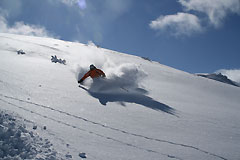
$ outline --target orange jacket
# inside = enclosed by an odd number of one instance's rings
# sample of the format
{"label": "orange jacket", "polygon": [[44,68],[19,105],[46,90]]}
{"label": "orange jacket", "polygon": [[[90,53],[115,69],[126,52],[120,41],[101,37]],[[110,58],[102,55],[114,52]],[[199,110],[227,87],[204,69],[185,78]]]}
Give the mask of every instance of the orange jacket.
{"label": "orange jacket", "polygon": [[105,77],[105,73],[101,70],[96,68],[97,69],[89,70],[81,79],[81,81],[83,81],[88,77],[90,76],[92,79],[100,77]]}

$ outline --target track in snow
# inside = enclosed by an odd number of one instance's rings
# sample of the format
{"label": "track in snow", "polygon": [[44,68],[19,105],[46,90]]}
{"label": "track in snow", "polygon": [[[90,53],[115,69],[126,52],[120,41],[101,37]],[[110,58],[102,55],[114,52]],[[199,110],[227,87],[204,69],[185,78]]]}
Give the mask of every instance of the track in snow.
{"label": "track in snow", "polygon": [[25,108],[12,103],[7,101],[0,98],[0,101],[18,108],[31,113],[47,119],[69,127],[80,130],[84,132],[86,132],[90,134],[92,134],[99,137],[114,141],[115,142],[117,142],[124,145],[135,148],[146,151],[152,153],[160,154],[160,155],[179,160],[184,160],[182,159],[172,155],[161,153],[160,152],[149,149],[144,149],[146,148],[139,147],[130,143],[127,143],[116,139],[111,137],[105,136],[101,134],[96,133],[91,131],[86,130],[77,126],[71,124],[58,120],[55,119],[45,115],[40,114],[36,112],[29,110]]}
{"label": "track in snow", "polygon": [[[172,145],[181,146],[179,147],[189,148],[200,152],[210,156],[224,160],[226,160],[228,159],[221,156],[215,154],[204,150],[194,146],[178,143],[166,140],[159,139],[153,138],[138,134],[129,132],[116,128],[102,124],[98,122],[95,122],[79,116],[75,115],[59,110],[53,108],[48,106],[32,102],[23,100],[13,97],[4,95],[0,93],[0,96],[5,98],[15,100],[24,103],[26,103],[41,107],[56,112],[84,121],[88,123],[112,130],[125,134],[133,136],[138,137],[157,142],[166,143]],[[129,143],[123,142],[114,138],[109,137],[83,129],[74,125],[69,124],[61,121],[60,120],[56,120],[50,117],[45,116],[40,114],[26,109],[9,102],[2,99],[0,99],[2,101],[11,105],[19,108],[31,113],[36,114],[44,118],[46,118],[54,121],[61,124],[80,130],[88,133],[91,134],[117,142],[125,145],[143,150],[147,151],[148,152],[157,153],[168,157],[169,158],[180,159],[178,157],[166,154],[160,153],[156,151],[139,147]]]}

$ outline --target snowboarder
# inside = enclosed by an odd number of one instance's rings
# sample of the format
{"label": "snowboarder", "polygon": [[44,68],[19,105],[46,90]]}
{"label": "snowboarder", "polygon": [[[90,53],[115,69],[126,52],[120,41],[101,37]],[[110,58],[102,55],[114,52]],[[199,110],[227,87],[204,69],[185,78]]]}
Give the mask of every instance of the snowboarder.
{"label": "snowboarder", "polygon": [[106,77],[105,73],[101,70],[96,68],[93,64],[90,65],[90,69],[78,82],[78,83],[82,83],[86,78],[90,76],[92,79],[100,77]]}

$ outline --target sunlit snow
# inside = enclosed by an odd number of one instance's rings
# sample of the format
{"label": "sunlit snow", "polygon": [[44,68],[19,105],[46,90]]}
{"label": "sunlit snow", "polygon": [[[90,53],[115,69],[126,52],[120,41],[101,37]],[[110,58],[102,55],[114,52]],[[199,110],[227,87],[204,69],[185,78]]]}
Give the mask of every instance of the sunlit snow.
{"label": "sunlit snow", "polygon": [[[51,39],[0,33],[0,142],[0,159],[18,158],[43,159],[74,159],[105,160],[147,160],[171,159],[184,160],[234,160],[240,158],[240,105],[240,88],[187,73],[143,58],[125,54],[97,47],[93,44],[84,44]],[[88,70],[90,63],[101,69],[106,73],[106,79],[93,80],[89,77],[81,87],[77,82]],[[52,63],[51,58],[55,55],[67,63]],[[20,49],[26,54],[17,54]]]}

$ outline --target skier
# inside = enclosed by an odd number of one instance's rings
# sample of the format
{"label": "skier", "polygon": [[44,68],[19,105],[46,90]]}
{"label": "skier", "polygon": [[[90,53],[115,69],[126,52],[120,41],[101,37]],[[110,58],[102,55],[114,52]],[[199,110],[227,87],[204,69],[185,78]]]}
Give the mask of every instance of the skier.
{"label": "skier", "polygon": [[96,68],[93,64],[90,65],[90,69],[78,82],[78,83],[82,83],[86,78],[90,76],[92,79],[100,77],[106,77],[105,73],[101,70]]}

